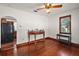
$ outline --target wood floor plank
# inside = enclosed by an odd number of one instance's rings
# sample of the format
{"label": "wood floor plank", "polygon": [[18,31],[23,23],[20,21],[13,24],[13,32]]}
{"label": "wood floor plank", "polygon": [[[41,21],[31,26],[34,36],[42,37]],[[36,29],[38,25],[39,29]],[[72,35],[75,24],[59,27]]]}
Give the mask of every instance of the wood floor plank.
{"label": "wood floor plank", "polygon": [[33,43],[29,45],[24,45],[20,47],[15,50],[16,49],[5,50],[1,51],[1,55],[4,56],[79,56],[79,48],[78,47],[70,46],[66,45],[68,44],[64,44],[52,39],[53,40],[47,39],[44,41],[46,42],[42,42],[40,41],[35,44]]}

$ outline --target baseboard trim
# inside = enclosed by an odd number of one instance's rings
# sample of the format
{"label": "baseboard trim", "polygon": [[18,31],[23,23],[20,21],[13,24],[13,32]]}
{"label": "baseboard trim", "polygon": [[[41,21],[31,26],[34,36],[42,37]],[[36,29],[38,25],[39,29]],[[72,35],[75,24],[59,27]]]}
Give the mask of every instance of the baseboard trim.
{"label": "baseboard trim", "polygon": [[28,45],[27,44],[27,42],[19,44],[16,45],[17,48],[24,46]]}
{"label": "baseboard trim", "polygon": [[[25,42],[25,43],[18,44],[16,45],[18,49],[19,48],[23,46],[29,45],[29,42]],[[57,39],[49,37],[44,38],[47,40],[59,41]],[[39,42],[45,40],[42,38],[35,41]],[[31,41],[30,40],[30,44],[34,44],[35,40]]]}
{"label": "baseboard trim", "polygon": [[73,46],[79,48],[79,44],[73,43],[70,44]]}
{"label": "baseboard trim", "polygon": [[[26,43],[18,44],[17,43],[17,48],[28,45],[28,42],[24,42]],[[58,42],[59,42],[59,40],[54,38],[48,37],[44,38],[47,40],[52,40]],[[79,49],[79,44],[73,43],[71,41],[71,46],[78,47]],[[34,44],[35,40],[34,41],[30,41],[30,44]],[[38,39],[37,41],[39,42],[40,40],[44,40],[42,39]]]}
{"label": "baseboard trim", "polygon": [[[24,42],[26,43],[17,44],[17,46],[16,44],[17,48],[24,46],[29,45],[29,42]],[[44,39],[42,38],[37,40],[36,41],[38,42],[42,41],[43,43]],[[35,40],[31,41],[30,40],[30,44],[34,44],[35,43]],[[45,37],[45,39],[46,39],[46,38]]]}
{"label": "baseboard trim", "polygon": [[44,38],[50,40],[58,41],[58,39],[49,37]]}
{"label": "baseboard trim", "polygon": [[[75,43],[70,42],[72,43],[69,45],[79,48],[79,44]],[[59,42],[58,39],[53,38],[49,37],[46,37],[46,39],[49,39]]]}

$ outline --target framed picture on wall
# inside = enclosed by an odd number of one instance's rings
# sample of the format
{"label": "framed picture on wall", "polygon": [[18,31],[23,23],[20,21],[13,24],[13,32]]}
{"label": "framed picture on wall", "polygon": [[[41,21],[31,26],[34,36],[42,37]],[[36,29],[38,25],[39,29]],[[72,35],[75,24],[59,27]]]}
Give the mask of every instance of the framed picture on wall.
{"label": "framed picture on wall", "polygon": [[63,34],[71,34],[71,15],[66,15],[68,16],[63,16],[59,18],[59,32]]}

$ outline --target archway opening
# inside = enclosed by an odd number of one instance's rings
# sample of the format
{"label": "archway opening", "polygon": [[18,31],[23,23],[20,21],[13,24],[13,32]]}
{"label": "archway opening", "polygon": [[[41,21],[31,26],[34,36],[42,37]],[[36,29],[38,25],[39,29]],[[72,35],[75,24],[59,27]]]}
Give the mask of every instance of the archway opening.
{"label": "archway opening", "polygon": [[14,45],[16,45],[16,41],[17,37],[16,39],[17,35],[17,22],[15,18],[11,16],[5,16],[1,18],[1,48],[2,50],[14,48]]}

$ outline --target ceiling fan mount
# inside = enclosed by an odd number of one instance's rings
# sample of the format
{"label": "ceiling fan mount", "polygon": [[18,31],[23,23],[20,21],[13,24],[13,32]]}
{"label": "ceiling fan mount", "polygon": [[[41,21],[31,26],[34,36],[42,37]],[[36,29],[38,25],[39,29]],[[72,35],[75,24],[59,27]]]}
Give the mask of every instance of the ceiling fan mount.
{"label": "ceiling fan mount", "polygon": [[48,9],[50,8],[51,4],[45,3],[45,8]]}

